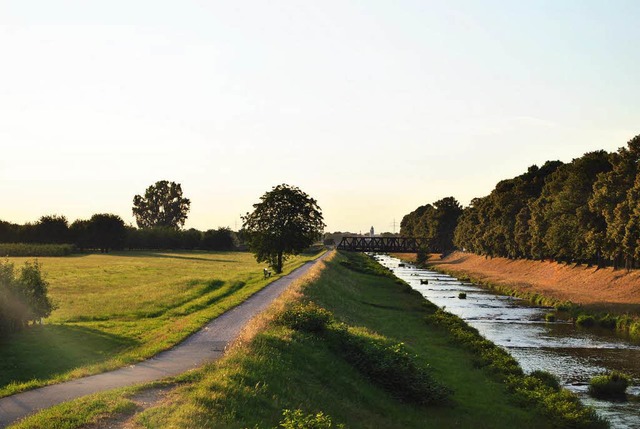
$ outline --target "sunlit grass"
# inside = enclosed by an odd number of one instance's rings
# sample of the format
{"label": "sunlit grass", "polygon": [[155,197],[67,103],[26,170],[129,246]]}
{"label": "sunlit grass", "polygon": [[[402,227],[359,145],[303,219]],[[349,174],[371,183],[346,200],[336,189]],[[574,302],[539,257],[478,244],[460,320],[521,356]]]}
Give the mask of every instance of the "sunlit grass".
{"label": "sunlit grass", "polygon": [[[534,428],[567,427],[542,415],[540,409],[520,404],[493,372],[475,365],[478,357],[456,342],[450,332],[425,322],[425,316],[433,312],[433,305],[427,303],[407,286],[367,262],[362,255],[340,255],[319,264],[303,279],[283,294],[269,310],[251,322],[233,348],[222,359],[175,379],[176,388],[157,404],[137,414],[114,399],[115,392],[128,399],[141,388],[107,392],[60,405],[28,418],[18,427],[22,429],[52,427],[59,422],[73,422],[65,428],[78,428],[94,422],[99,428],[111,418],[125,417],[129,428],[276,428],[282,422],[284,410],[298,410],[302,416],[324,414],[336,425],[342,423],[349,428]],[[425,364],[430,365],[437,380],[454,390],[450,402],[421,407],[405,401],[378,385],[350,362],[322,335],[288,327],[284,315],[297,302],[312,302],[329,312],[337,319],[350,325],[349,331],[378,340],[401,342]]]}
{"label": "sunlit grass", "polygon": [[167,402],[147,410],[136,417],[137,427],[152,428],[174,427],[179,428],[277,428],[285,409],[300,409],[306,415],[321,412],[349,428],[438,428],[453,427],[494,428],[501,427],[544,428],[553,426],[552,422],[531,410],[524,409],[514,404],[514,398],[506,392],[505,386],[489,374],[473,366],[473,356],[453,343],[447,332],[426,325],[423,300],[387,276],[371,275],[359,269],[363,256],[353,255],[347,260],[342,254],[327,263],[324,270],[298,294],[289,295],[289,300],[311,300],[329,311],[341,321],[353,326],[355,331],[388,341],[404,343],[423,363],[431,366],[437,379],[453,390],[452,403],[425,407],[405,402],[380,387],[345,359],[343,355],[320,336],[290,329],[278,323],[260,323],[261,328],[250,343],[239,346],[220,361],[205,367],[194,381],[177,389]]}
{"label": "sunlit grass", "polygon": [[[257,263],[251,254],[238,252],[127,252],[107,255],[97,254],[66,257],[39,258],[50,285],[49,294],[58,307],[42,327],[32,327],[11,337],[0,345],[0,397],[36,386],[114,368],[149,357],[177,343],[211,319],[236,305],[278,277],[265,280],[262,273],[263,265]],[[309,260],[312,256],[298,256],[285,263],[285,274]],[[30,258],[9,258],[18,265]]]}

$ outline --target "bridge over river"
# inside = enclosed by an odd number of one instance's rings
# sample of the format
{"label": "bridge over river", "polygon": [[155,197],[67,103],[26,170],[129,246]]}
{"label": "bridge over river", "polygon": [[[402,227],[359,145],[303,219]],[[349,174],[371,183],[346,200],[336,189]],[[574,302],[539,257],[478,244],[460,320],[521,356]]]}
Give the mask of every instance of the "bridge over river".
{"label": "bridge over river", "polygon": [[416,253],[421,249],[425,248],[427,244],[427,239],[411,237],[373,237],[354,236],[350,237],[343,237],[337,248],[339,250],[361,252],[382,252],[387,253],[391,252],[400,253]]}

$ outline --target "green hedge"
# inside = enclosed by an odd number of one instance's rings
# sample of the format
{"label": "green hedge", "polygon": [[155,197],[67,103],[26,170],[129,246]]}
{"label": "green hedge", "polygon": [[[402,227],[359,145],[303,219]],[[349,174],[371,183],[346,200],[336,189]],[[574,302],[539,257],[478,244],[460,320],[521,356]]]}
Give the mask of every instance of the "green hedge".
{"label": "green hedge", "polygon": [[68,244],[44,244],[22,243],[0,243],[0,257],[36,257],[59,256],[67,256],[75,252],[76,249],[74,245]]}

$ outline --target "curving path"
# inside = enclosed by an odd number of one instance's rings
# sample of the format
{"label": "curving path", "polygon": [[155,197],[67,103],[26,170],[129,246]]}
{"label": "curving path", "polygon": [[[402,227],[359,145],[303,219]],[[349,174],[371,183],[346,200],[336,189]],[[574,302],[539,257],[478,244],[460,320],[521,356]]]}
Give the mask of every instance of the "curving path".
{"label": "curving path", "polygon": [[325,253],[317,259],[306,264],[272,283],[253,295],[241,304],[211,321],[200,330],[176,346],[149,359],[127,367],[58,384],[48,386],[0,398],[0,428],[3,428],[17,420],[41,410],[66,401],[97,392],[158,380],[171,376],[175,376],[219,358],[223,355],[227,345],[236,338],[249,320],[266,309],[272,301],[280,295],[294,281],[305,275],[311,267],[329,254]]}

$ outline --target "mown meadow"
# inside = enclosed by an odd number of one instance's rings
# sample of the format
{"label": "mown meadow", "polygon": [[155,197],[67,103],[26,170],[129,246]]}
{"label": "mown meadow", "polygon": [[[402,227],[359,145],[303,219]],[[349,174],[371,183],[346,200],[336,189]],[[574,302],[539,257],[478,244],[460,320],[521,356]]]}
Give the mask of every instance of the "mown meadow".
{"label": "mown meadow", "polygon": [[567,392],[558,392],[538,378],[525,376],[510,356],[482,338],[454,316],[449,317],[364,255],[338,254],[317,267],[311,276],[285,293],[267,313],[254,319],[227,355],[220,360],[174,380],[176,387],[159,403],[141,412],[132,400],[138,389],[109,392],[57,406],[24,420],[16,428],[64,427],[68,429],[117,421],[134,428],[381,428],[441,428],[445,427],[486,428],[516,427],[523,428],[600,428],[607,427]]}
{"label": "mown meadow", "polygon": [[[108,254],[79,254],[63,257],[42,257],[38,259],[49,285],[49,295],[56,308],[42,326],[31,326],[5,339],[0,345],[0,397],[34,387],[122,366],[151,356],[176,344],[211,319],[238,304],[276,278],[264,279],[262,270],[264,266],[255,262],[253,255],[245,252],[215,252],[195,251],[173,252],[130,252]],[[303,255],[288,259],[283,275],[311,259],[315,255]],[[7,259],[18,267],[34,258],[15,257]]]}

